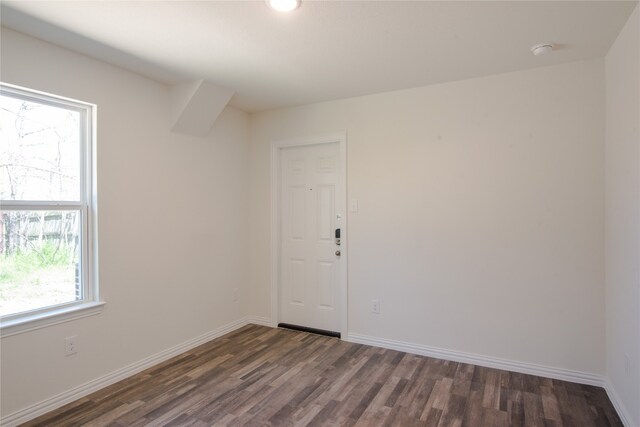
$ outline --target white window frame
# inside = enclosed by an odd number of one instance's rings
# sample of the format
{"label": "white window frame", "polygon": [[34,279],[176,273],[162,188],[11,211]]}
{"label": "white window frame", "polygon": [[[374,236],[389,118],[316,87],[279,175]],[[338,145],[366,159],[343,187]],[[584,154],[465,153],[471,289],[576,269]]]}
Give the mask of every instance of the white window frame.
{"label": "white window frame", "polygon": [[96,161],[96,105],[28,89],[0,82],[0,94],[32,102],[78,111],[80,115],[80,202],[25,200],[27,201],[0,201],[1,209],[5,211],[12,210],[79,211],[81,216],[81,233],[80,276],[83,299],[8,315],[0,316],[0,336],[4,337],[100,313],[105,303],[100,301],[98,289],[97,232]]}

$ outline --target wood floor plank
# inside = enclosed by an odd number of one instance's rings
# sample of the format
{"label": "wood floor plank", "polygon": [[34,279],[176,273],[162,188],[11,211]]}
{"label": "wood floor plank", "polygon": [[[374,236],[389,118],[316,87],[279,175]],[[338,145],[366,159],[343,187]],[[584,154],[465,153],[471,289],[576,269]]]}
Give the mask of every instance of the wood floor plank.
{"label": "wood floor plank", "polygon": [[31,427],[50,426],[128,427],[145,426],[197,427],[212,426],[347,426],[516,427],[527,426],[580,427],[623,426],[604,390],[600,388],[478,366],[430,358],[342,341],[338,339],[295,331],[248,325],[24,424]]}

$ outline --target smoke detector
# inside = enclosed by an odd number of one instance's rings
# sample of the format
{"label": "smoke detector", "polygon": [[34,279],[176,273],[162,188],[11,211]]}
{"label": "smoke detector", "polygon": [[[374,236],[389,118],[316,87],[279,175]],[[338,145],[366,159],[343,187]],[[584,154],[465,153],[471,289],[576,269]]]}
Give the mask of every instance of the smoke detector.
{"label": "smoke detector", "polygon": [[545,43],[543,44],[538,44],[531,47],[531,51],[533,54],[537,56],[547,54],[551,52],[552,52],[554,45],[549,43]]}

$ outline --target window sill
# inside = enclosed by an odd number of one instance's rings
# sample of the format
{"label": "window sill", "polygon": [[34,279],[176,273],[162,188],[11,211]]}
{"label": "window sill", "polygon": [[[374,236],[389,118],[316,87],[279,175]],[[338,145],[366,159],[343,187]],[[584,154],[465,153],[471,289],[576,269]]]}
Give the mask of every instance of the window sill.
{"label": "window sill", "polygon": [[52,309],[45,312],[10,320],[6,320],[0,321],[0,337],[2,338],[22,333],[73,320],[96,315],[102,312],[105,302],[89,302],[85,303],[56,309]]}

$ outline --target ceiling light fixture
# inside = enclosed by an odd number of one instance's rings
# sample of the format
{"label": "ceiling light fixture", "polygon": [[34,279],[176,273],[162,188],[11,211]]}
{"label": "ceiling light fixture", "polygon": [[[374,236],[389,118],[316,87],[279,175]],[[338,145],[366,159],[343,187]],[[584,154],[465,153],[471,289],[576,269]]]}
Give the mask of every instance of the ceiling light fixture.
{"label": "ceiling light fixture", "polygon": [[537,56],[546,54],[551,52],[554,48],[553,44],[547,43],[543,44],[534,45],[531,49],[531,52],[535,55]]}
{"label": "ceiling light fixture", "polygon": [[265,0],[268,6],[277,11],[284,12],[290,12],[298,8],[301,4],[301,0]]}

